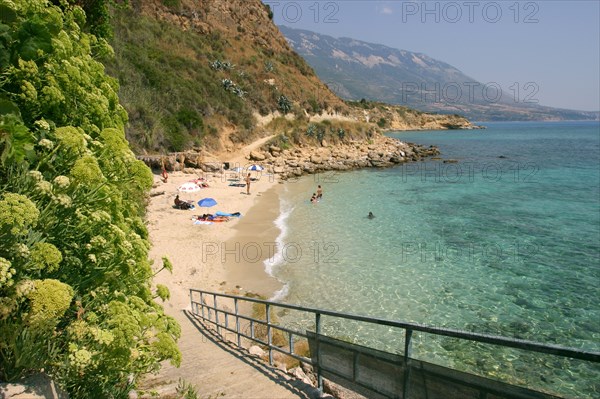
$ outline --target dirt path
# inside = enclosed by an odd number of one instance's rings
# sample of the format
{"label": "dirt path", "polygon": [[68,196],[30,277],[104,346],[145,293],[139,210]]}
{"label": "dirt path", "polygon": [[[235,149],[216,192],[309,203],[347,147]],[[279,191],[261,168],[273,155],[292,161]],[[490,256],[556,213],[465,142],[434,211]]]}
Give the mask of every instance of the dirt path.
{"label": "dirt path", "polygon": [[232,343],[220,340],[213,330],[208,329],[186,312],[180,312],[176,317],[182,328],[182,337],[178,343],[184,360],[178,369],[166,363],[158,376],[150,376],[144,384],[147,390],[155,390],[161,398],[174,393],[180,378],[194,386],[199,394],[199,398],[239,398],[250,399],[309,398],[317,396],[315,388],[289,376],[281,370],[271,367],[266,363],[242,350]]}

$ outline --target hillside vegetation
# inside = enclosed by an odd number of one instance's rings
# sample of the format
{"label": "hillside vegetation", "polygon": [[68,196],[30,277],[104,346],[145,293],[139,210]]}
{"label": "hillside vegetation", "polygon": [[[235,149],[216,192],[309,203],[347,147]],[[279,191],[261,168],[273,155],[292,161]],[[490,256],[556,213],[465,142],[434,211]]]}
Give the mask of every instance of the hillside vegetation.
{"label": "hillside vegetation", "polygon": [[[202,147],[214,150],[223,150],[278,131],[271,125],[260,124],[254,115],[294,117],[296,130],[305,132],[312,118],[342,119],[357,122],[356,127],[346,126],[350,137],[365,137],[377,130],[393,127],[385,116],[370,116],[363,106],[345,102],[332,93],[318,78],[311,67],[291,48],[270,17],[270,9],[258,0],[205,0],[200,2],[187,0],[131,0],[126,7],[114,7],[112,11],[114,30],[112,41],[115,57],[107,60],[107,70],[120,81],[119,98],[129,114],[129,123],[126,129],[127,137],[136,152],[160,153]],[[407,129],[443,128],[443,118],[410,110],[408,114],[417,115],[397,124]],[[407,109],[397,106],[398,112],[392,111],[395,119]],[[337,130],[325,132],[339,138]],[[468,122],[463,119],[458,125],[468,126]]]}
{"label": "hillside vegetation", "polygon": [[199,1],[132,1],[130,7],[113,9],[114,37],[112,41],[116,56],[108,64],[108,71],[120,80],[120,97],[129,114],[128,138],[136,150],[161,151],[177,151],[201,145],[217,148],[221,147],[220,134],[227,129],[233,131],[232,142],[245,142],[262,134],[253,115],[254,111],[264,115],[277,111],[282,113],[293,112],[302,116],[304,108],[312,113],[327,109],[343,112],[348,108],[321,83],[301,57],[291,50],[269,18],[269,9],[259,1]]}

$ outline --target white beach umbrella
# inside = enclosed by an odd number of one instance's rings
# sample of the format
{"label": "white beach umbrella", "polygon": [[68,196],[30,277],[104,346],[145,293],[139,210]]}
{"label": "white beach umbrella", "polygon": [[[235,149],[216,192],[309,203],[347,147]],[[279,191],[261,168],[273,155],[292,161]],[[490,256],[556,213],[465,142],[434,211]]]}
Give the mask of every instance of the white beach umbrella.
{"label": "white beach umbrella", "polygon": [[256,164],[253,164],[246,169],[249,171],[253,171],[260,172],[264,170],[264,167],[260,165]]}
{"label": "white beach umbrella", "polygon": [[197,183],[190,182],[186,182],[179,186],[177,190],[184,193],[189,193],[196,192],[201,190],[201,187],[196,184]]}

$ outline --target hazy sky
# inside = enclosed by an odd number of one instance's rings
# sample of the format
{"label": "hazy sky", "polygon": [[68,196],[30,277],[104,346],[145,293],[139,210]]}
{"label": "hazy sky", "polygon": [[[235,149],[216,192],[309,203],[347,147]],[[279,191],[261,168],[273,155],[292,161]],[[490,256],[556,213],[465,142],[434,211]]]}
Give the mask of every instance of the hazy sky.
{"label": "hazy sky", "polygon": [[371,0],[317,1],[262,0],[273,8],[275,23],[301,29],[305,29],[337,37],[348,37],[421,53],[453,65],[469,76],[482,83],[497,83],[510,98],[539,100],[539,104],[564,108],[594,111],[600,111],[600,0],[578,1],[554,0],[532,1],[385,1]]}

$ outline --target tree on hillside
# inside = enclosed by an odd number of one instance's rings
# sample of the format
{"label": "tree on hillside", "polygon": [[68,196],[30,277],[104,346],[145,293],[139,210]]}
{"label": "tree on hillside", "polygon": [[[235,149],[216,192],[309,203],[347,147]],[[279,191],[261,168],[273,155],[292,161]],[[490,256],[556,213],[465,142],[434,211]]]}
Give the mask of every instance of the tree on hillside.
{"label": "tree on hillside", "polygon": [[181,329],[154,300],[158,295],[167,296],[163,286],[159,291],[151,287],[152,270],[148,258],[149,242],[143,221],[144,201],[153,180],[148,168],[134,157],[124,136],[127,114],[118,102],[116,81],[105,74],[103,65],[95,60],[112,52],[105,40],[82,31],[86,16],[81,7],[64,5],[64,10],[44,0],[0,0],[0,379],[12,381],[43,368],[74,397],[123,397],[132,386],[131,378],[158,369],[161,361],[167,359],[178,365],[181,356],[175,344]]}

